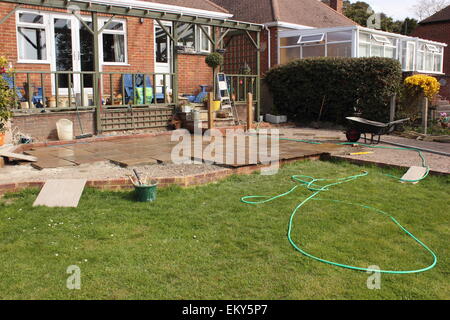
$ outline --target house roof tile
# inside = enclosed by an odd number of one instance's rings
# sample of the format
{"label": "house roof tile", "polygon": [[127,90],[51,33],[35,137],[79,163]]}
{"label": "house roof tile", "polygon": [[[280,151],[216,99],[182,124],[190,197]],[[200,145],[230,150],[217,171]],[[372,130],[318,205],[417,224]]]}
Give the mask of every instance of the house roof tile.
{"label": "house roof tile", "polygon": [[228,10],[213,2],[208,0],[144,0],[144,1],[157,3],[177,6],[190,8],[210,11],[224,13],[229,13]]}
{"label": "house roof tile", "polygon": [[450,6],[447,6],[447,7],[431,16],[424,20],[420,22],[420,24],[424,24],[441,22],[450,21]]}
{"label": "house roof tile", "polygon": [[219,5],[227,9],[230,13],[234,14],[234,19],[239,20],[257,23],[283,22],[302,25],[319,28],[342,26],[348,26],[357,25],[357,23],[318,0],[255,0],[251,1],[235,0],[213,0]]}

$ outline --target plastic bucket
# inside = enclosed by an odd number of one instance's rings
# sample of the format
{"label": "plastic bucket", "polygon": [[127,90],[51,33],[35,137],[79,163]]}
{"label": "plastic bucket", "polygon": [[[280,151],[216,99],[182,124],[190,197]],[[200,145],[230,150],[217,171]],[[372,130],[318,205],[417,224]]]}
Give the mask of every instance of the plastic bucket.
{"label": "plastic bucket", "polygon": [[58,136],[59,140],[73,140],[73,122],[67,119],[60,119],[56,124]]}
{"label": "plastic bucket", "polygon": [[221,101],[212,101],[212,105],[211,107],[213,111],[219,111],[221,108]]}
{"label": "plastic bucket", "polygon": [[155,185],[147,185],[135,186],[135,200],[139,202],[151,202],[156,201],[157,193],[157,184],[153,184]]}

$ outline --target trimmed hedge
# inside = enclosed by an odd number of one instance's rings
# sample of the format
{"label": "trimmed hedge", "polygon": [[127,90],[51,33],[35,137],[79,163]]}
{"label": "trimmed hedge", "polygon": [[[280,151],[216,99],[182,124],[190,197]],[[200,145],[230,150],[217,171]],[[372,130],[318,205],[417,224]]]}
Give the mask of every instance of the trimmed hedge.
{"label": "trimmed hedge", "polygon": [[293,61],[285,65],[275,67],[267,72],[265,79],[274,97],[274,104],[280,114],[287,114],[291,120],[299,122],[317,121],[321,113],[320,120],[341,123],[345,123],[345,117],[353,115],[357,109],[364,118],[377,121],[388,121],[390,109],[389,104],[391,97],[399,92],[402,82],[402,72],[400,63],[396,60],[387,58],[311,58]]}

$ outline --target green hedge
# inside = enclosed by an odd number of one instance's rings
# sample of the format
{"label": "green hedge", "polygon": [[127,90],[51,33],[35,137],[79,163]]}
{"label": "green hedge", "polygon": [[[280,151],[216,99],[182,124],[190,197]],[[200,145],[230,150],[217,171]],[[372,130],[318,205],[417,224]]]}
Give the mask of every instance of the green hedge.
{"label": "green hedge", "polygon": [[396,60],[385,58],[312,58],[293,61],[285,65],[276,67],[267,72],[265,79],[273,94],[275,107],[279,113],[288,115],[290,119],[300,122],[314,121],[318,120],[322,108],[321,120],[344,124],[346,116],[350,116],[355,113],[355,108],[362,112],[362,116],[368,119],[379,121],[387,121],[389,117],[389,104],[391,96],[399,92],[402,81],[402,72],[400,63]]}

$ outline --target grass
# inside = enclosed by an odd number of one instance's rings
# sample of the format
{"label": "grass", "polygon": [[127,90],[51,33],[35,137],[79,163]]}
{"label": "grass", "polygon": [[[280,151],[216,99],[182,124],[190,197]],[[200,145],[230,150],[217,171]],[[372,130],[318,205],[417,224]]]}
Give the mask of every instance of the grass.
{"label": "grass", "polygon": [[[362,168],[345,163],[316,162],[300,162],[284,167],[277,176],[235,176],[216,184],[187,189],[175,187],[160,190],[156,203],[135,203],[127,192],[102,192],[87,188],[77,209],[32,208],[38,190],[28,190],[0,198],[0,271],[0,298],[5,299],[449,299],[449,234],[449,177],[431,177],[417,185],[402,184],[384,176],[383,172],[402,174],[396,171],[368,168],[370,176],[335,188],[320,197],[329,199],[340,199],[374,206],[388,212],[435,251],[439,258],[437,267],[425,273],[409,275],[382,275],[382,290],[369,290],[366,285],[369,274],[334,267],[306,258],[292,249],[286,237],[289,215],[296,204],[311,193],[303,188],[286,198],[264,205],[250,206],[239,202],[241,196],[260,194],[274,195],[288,190],[293,184],[288,177],[294,174],[305,174],[317,177],[342,177],[359,173]],[[431,257],[387,219],[371,211],[334,203],[312,200],[295,219],[294,239],[307,251],[324,258],[364,267],[377,265],[384,269],[408,269],[428,266],[432,261]],[[81,269],[82,290],[67,290],[66,284],[68,265],[78,265]]]}

